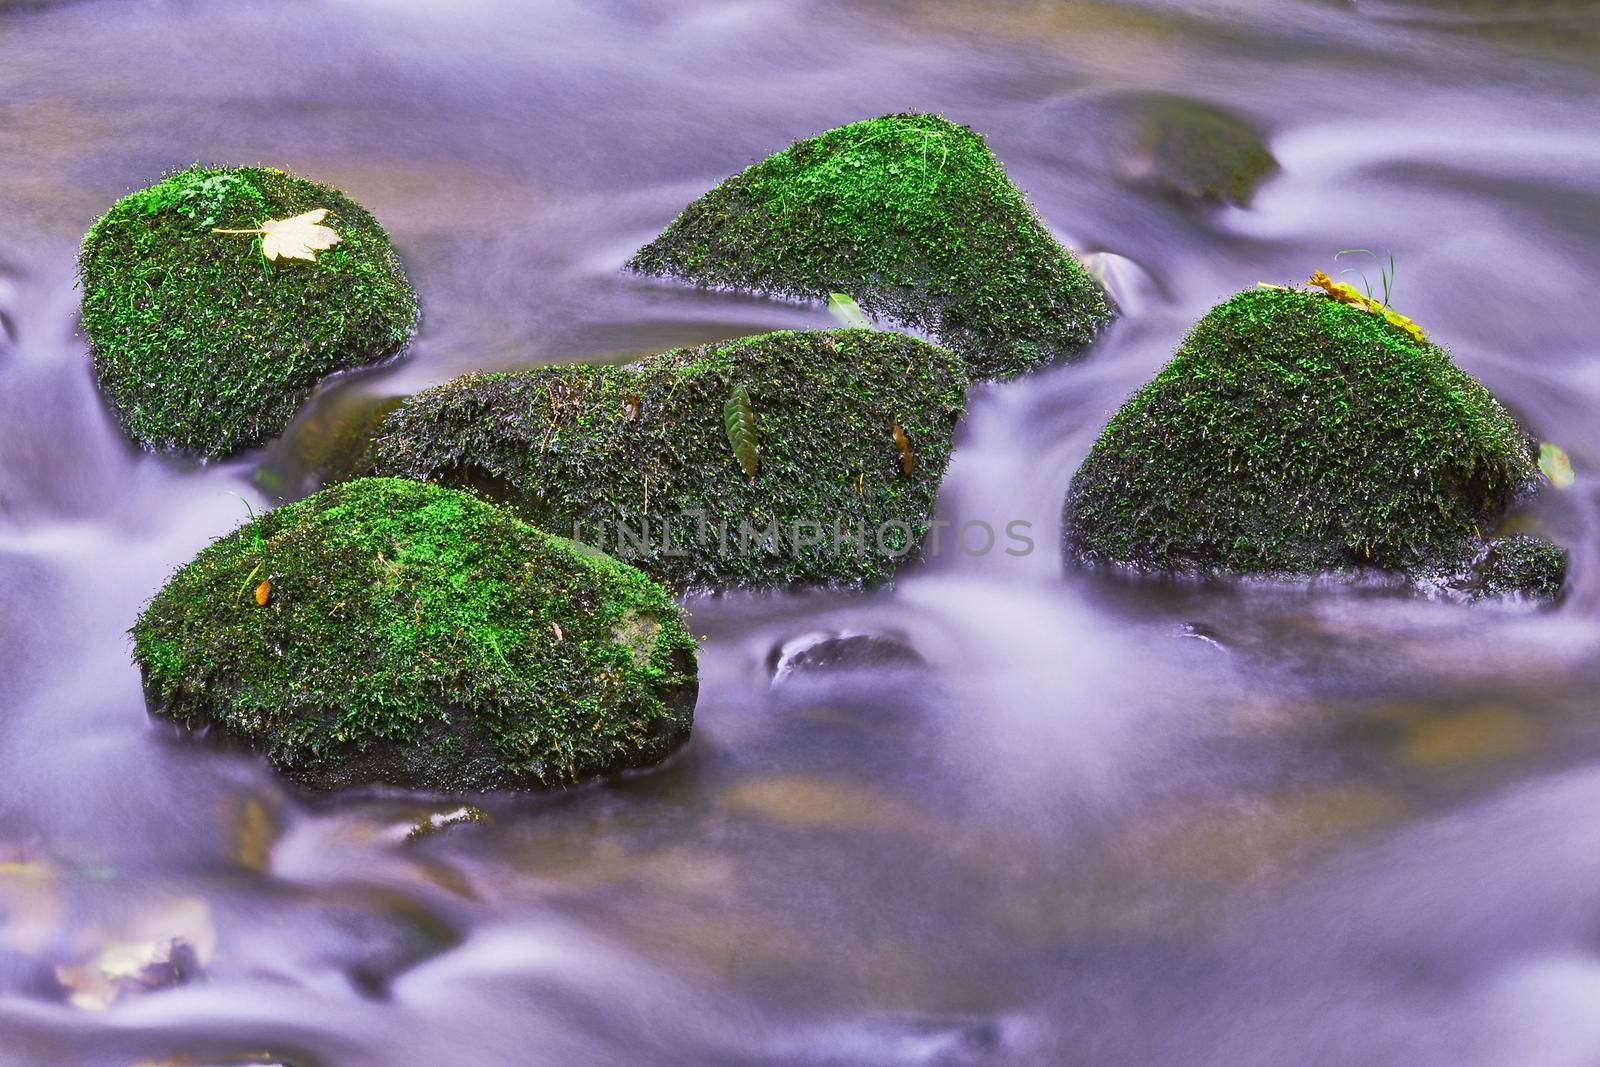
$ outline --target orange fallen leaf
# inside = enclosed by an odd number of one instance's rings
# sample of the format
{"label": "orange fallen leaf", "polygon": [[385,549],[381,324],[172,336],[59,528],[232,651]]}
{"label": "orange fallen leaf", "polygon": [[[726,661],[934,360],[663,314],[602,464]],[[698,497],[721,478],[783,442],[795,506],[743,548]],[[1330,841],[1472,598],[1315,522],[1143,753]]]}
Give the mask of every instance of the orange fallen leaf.
{"label": "orange fallen leaf", "polygon": [[897,419],[891,419],[891,429],[895,445],[898,452],[902,473],[909,476],[914,472],[916,464],[915,457],[910,446],[908,438]]}

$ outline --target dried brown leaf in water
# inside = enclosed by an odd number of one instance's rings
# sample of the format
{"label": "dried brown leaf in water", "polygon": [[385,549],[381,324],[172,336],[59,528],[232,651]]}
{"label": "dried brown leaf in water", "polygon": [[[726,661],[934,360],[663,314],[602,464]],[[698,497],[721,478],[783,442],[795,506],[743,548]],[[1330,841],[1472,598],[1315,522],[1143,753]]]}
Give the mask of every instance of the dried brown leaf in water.
{"label": "dried brown leaf in water", "polygon": [[216,952],[216,934],[209,908],[202,900],[191,898],[176,901],[142,916],[117,939],[99,943],[86,961],[75,965],[58,965],[55,978],[68,990],[72,1005],[87,1010],[104,1010],[125,997],[180,986],[200,974]]}

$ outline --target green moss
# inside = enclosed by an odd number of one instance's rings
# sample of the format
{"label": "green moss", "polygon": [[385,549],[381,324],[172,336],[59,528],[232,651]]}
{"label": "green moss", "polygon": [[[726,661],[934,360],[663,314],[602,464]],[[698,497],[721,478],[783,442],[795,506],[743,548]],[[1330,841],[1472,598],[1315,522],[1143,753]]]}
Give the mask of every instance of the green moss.
{"label": "green moss", "polygon": [[[956,355],[902,335],[863,330],[776,333],[665,353],[633,366],[556,366],[519,373],[468,376],[416,395],[383,422],[371,452],[378,472],[477,487],[509,501],[534,522],[609,550],[674,587],[811,583],[870,584],[886,580],[922,537],[952,445],[953,430],[964,403],[965,370]],[[729,442],[723,408],[738,385],[749,395],[759,437],[759,470],[749,478]],[[908,475],[892,434],[898,421],[916,462]]]}
{"label": "green moss", "polygon": [[680,276],[697,284],[817,300],[835,291],[849,293],[868,311],[935,336],[966,359],[975,379],[1008,377],[1080,351],[1112,314],[1100,291],[1072,256],[1048,234],[977,134],[937,116],[909,114],[856,122],[794,144],[726,180],[689,206],[656,240],[635,254],[630,267],[645,274]]}
{"label": "green moss", "polygon": [[[86,234],[79,255],[82,315],[101,389],[130,437],[148,448],[182,450],[213,458],[260,442],[280,432],[319,380],[334,371],[372,362],[396,351],[409,338],[417,319],[417,302],[384,231],[367,211],[330,187],[267,168],[194,169],[178,173],[119,200]],[[314,262],[281,259],[270,264],[260,253],[259,239],[211,232],[213,228],[252,228],[269,218],[284,219],[318,207],[331,209],[327,223],[342,237],[339,244],[318,253]]]}
{"label": "green moss", "polygon": [[1501,405],[1434,344],[1417,344],[1382,318],[1304,291],[1259,289],[1235,295],[1196,324],[1170,363],[1114,415],[1071,482],[1065,505],[1065,548],[1070,561],[1161,571],[1310,573],[1371,567],[1421,576],[1455,570],[1472,557],[1508,507],[1540,481],[1530,441]]}
{"label": "green moss", "polygon": [[1555,600],[1562,591],[1567,569],[1567,554],[1564,549],[1543,538],[1527,534],[1516,534],[1494,540],[1488,547],[1474,569],[1468,587],[1469,594],[1475,598],[1498,597],[1516,595],[1539,600]]}
{"label": "green moss", "polygon": [[[550,535],[467,493],[398,479],[363,479],[336,486],[262,516],[203,550],[152,599],[132,630],[151,709],[189,726],[212,725],[260,750],[288,777],[320,789],[374,782],[446,790],[552,786],[660,760],[689,735],[695,693],[695,647],[678,610],[661,588],[630,567]],[[254,587],[263,579],[271,582],[267,604],[258,605]]]}

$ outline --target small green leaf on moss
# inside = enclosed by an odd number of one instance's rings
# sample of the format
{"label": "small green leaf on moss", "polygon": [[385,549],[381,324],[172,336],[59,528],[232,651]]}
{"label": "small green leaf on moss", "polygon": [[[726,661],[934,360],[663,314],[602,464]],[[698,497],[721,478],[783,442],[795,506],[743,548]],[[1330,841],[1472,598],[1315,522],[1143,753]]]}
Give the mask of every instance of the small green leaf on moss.
{"label": "small green leaf on moss", "polygon": [[827,302],[828,310],[844,328],[873,328],[872,322],[865,314],[855,299],[844,293],[833,292],[829,294]]}
{"label": "small green leaf on moss", "polygon": [[729,443],[743,470],[752,480],[756,477],[760,468],[759,436],[755,419],[755,415],[748,391],[743,384],[736,384],[725,404],[723,413],[724,427]]}

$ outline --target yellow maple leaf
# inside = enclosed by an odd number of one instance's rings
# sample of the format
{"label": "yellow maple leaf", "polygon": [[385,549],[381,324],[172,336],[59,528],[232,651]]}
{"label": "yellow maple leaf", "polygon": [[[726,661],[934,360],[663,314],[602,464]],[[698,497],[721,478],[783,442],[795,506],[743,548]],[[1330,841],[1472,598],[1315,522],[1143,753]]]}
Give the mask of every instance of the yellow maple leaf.
{"label": "yellow maple leaf", "polygon": [[1414,341],[1421,344],[1427,341],[1425,333],[1417,323],[1370,297],[1363,294],[1351,285],[1333,280],[1320,270],[1315,270],[1308,280],[1308,284],[1323,290],[1325,294],[1339,303],[1382,316],[1388,323],[1405,333]]}
{"label": "yellow maple leaf", "polygon": [[261,235],[263,255],[271,262],[281,258],[315,261],[315,252],[329,248],[340,242],[341,236],[330,227],[320,224],[330,211],[325,208],[318,208],[289,218],[280,220],[266,219],[255,229],[213,229],[212,233]]}

